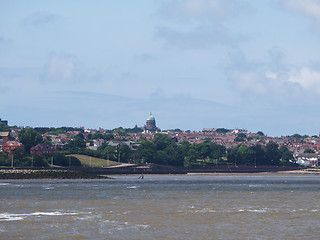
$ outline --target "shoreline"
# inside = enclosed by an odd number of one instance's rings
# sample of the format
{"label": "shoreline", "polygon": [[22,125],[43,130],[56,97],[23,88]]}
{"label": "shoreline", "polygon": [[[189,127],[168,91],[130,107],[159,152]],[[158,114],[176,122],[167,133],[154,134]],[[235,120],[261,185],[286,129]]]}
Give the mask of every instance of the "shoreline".
{"label": "shoreline", "polygon": [[[114,179],[114,178],[127,176],[136,177],[138,179],[141,174],[137,173],[128,173],[112,174],[108,173],[104,174],[100,174],[66,169],[65,170],[59,169],[60,170],[52,169],[0,169],[0,180],[11,179]],[[198,177],[219,176],[268,176],[266,175],[275,176],[304,176],[309,175],[320,176],[320,169],[306,169],[302,170],[277,171],[253,172],[197,172],[175,173],[143,173],[144,177],[157,176],[179,176],[190,177],[194,176]]]}
{"label": "shoreline", "polygon": [[105,177],[98,175],[79,171],[69,170],[56,170],[52,169],[52,170],[45,169],[41,170],[26,169],[0,169],[0,179],[105,179],[109,177]]}

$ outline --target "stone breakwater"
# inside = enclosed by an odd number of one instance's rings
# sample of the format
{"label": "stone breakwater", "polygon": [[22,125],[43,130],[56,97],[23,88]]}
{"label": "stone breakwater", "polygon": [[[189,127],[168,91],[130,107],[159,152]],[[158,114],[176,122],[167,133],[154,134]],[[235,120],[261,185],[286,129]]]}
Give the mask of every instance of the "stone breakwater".
{"label": "stone breakwater", "polygon": [[95,179],[106,178],[99,175],[86,173],[84,172],[68,170],[44,170],[22,169],[0,169],[0,179]]}

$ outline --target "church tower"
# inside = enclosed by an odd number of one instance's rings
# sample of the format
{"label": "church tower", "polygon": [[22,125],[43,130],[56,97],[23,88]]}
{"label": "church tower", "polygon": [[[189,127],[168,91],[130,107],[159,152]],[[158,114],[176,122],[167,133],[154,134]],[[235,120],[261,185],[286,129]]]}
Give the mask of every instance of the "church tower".
{"label": "church tower", "polygon": [[145,131],[160,131],[160,129],[156,127],[156,122],[154,116],[153,117],[152,113],[149,114],[151,115],[147,118],[145,127],[144,128]]}

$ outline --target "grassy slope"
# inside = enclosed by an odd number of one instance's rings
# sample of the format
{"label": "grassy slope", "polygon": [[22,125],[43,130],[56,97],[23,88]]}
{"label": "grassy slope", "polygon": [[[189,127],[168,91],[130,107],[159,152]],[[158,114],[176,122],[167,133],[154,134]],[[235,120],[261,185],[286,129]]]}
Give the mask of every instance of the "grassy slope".
{"label": "grassy slope", "polygon": [[[76,154],[72,154],[69,156],[73,156],[79,159],[81,162],[83,166],[94,167],[105,167],[114,165],[118,165],[118,163],[113,161],[103,159],[99,158],[92,157],[85,155]],[[90,160],[91,157],[91,162]]]}

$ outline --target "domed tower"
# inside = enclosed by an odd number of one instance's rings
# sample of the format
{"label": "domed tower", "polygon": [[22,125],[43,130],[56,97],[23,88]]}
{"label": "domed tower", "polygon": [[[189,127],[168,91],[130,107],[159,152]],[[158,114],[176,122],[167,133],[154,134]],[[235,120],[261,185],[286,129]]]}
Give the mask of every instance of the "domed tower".
{"label": "domed tower", "polygon": [[145,128],[146,131],[156,131],[160,130],[156,127],[156,122],[154,116],[153,117],[152,113],[149,114],[151,115],[147,118]]}

